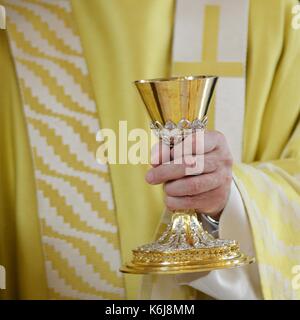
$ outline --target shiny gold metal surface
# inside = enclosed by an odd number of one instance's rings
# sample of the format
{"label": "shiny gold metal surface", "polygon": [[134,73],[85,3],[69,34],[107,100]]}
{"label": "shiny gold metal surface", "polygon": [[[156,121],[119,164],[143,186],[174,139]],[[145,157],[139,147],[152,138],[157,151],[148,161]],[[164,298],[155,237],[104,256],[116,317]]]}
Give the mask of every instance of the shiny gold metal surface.
{"label": "shiny gold metal surface", "polygon": [[[254,262],[254,258],[249,257],[240,252],[239,244],[233,240],[216,239],[203,229],[194,210],[178,210],[173,212],[171,221],[163,234],[155,242],[141,246],[132,251],[133,255],[132,261],[121,268],[120,272],[136,274],[156,273],[163,274],[173,274],[208,271],[218,269],[242,266]],[[183,77],[164,79],[140,80],[135,83],[145,104],[152,121],[151,127],[161,139],[171,147],[196,130],[205,130],[207,119],[207,113],[217,80],[215,76],[188,76]]]}
{"label": "shiny gold metal surface", "polygon": [[135,84],[141,96],[149,114],[153,122],[157,121],[164,125],[168,120],[178,124],[182,119],[186,119],[190,121],[197,119],[202,119],[206,116],[208,109],[214,90],[218,78],[214,76],[188,76],[186,77],[177,77],[165,79],[141,80],[136,81]]}
{"label": "shiny gold metal surface", "polygon": [[255,259],[247,256],[241,253],[239,257],[235,257],[234,259],[228,259],[221,261],[210,262],[206,261],[195,263],[189,262],[191,263],[177,265],[175,264],[162,264],[154,266],[150,264],[141,265],[136,263],[130,263],[124,266],[120,270],[121,272],[131,274],[180,274],[189,273],[206,272],[214,270],[223,269],[229,269],[244,266],[255,262]]}

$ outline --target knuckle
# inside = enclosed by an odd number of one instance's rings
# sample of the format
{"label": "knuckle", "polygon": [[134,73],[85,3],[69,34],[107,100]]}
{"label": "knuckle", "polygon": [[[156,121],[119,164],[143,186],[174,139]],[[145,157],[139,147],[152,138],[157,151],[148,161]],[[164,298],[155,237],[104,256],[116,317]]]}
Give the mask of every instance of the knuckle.
{"label": "knuckle", "polygon": [[229,175],[225,175],[225,179],[223,180],[225,180],[225,184],[228,185],[230,185],[232,181],[232,174],[227,174]]}
{"label": "knuckle", "polygon": [[220,185],[222,185],[225,189],[229,188],[230,184],[231,186],[232,179],[232,175],[231,171],[229,172],[228,170],[224,170],[224,172],[223,172],[221,177],[221,181]]}
{"label": "knuckle", "polygon": [[223,161],[225,165],[225,166],[232,167],[233,165],[233,158],[230,152],[229,151],[226,157],[225,157]]}

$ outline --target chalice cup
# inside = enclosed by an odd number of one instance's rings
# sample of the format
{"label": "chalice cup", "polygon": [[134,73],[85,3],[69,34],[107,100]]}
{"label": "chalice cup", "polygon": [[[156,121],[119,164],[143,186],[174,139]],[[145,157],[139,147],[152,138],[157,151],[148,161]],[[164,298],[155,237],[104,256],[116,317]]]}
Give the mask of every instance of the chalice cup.
{"label": "chalice cup", "polygon": [[[195,210],[176,210],[171,213],[172,217],[170,222],[161,236],[155,242],[141,246],[132,250],[133,256],[132,261],[124,265],[119,271],[126,273],[139,274],[175,274],[206,271],[241,266],[252,263],[255,259],[242,253],[236,240],[216,239],[202,227]],[[136,86],[146,107],[151,120],[151,128],[160,139],[171,148],[183,141],[185,137],[197,130],[205,130],[207,122],[207,114],[218,78],[214,76],[187,76],[135,81]]]}

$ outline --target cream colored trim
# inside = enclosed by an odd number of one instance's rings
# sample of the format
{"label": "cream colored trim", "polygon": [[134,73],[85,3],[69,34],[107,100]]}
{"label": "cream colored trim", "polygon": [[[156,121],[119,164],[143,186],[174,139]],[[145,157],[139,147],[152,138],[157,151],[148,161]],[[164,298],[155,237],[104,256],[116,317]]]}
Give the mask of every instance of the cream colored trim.
{"label": "cream colored trim", "polygon": [[0,5],[0,29],[6,29],[6,12],[4,7]]}
{"label": "cream colored trim", "polygon": [[207,73],[214,74],[220,77],[216,92],[215,117],[212,121],[215,125],[215,129],[224,133],[230,145],[235,161],[241,161],[243,136],[246,80],[246,61],[248,26],[249,0],[177,0],[174,32],[173,55],[173,75]]}

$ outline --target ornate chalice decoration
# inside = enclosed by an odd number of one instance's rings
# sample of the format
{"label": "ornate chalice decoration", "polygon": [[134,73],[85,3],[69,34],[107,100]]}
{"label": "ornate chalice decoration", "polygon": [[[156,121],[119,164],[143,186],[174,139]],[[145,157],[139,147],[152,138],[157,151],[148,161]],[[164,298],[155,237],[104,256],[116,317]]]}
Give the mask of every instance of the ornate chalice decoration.
{"label": "ornate chalice decoration", "polygon": [[[233,240],[216,239],[203,229],[202,225],[198,220],[195,210],[177,210],[172,213],[171,221],[159,239],[153,243],[144,245],[133,250],[133,259],[130,263],[121,268],[121,272],[137,274],[156,273],[164,274],[198,272],[224,268],[230,268],[251,263],[255,260],[240,252],[239,244]],[[182,141],[186,136],[198,130],[205,130],[207,122],[207,113],[217,80],[215,76],[189,76],[164,79],[140,80],[135,83],[152,120],[151,128],[159,138],[171,148]]]}

